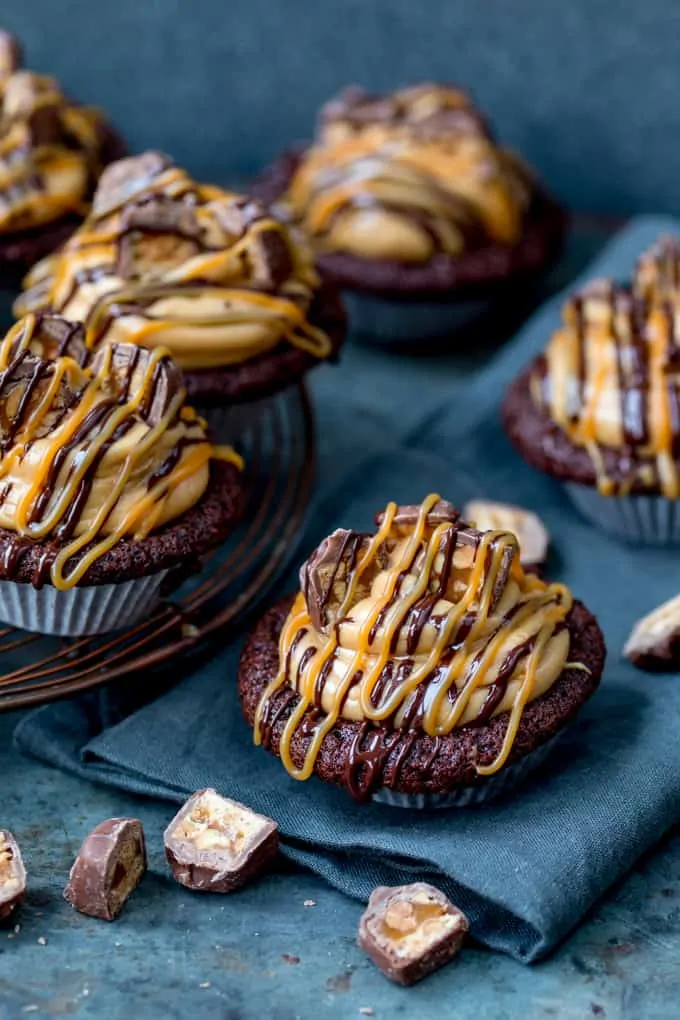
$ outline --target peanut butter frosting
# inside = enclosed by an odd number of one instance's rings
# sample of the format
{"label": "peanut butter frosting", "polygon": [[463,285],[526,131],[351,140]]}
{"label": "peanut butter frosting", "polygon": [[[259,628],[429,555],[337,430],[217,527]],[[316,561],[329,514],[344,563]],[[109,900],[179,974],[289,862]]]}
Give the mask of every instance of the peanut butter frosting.
{"label": "peanut butter frosting", "polygon": [[54,78],[22,69],[20,48],[7,32],[0,31],[0,234],[16,232],[53,222],[70,213],[84,214],[93,183],[100,171],[104,121],[98,110],[73,103],[65,96]]}
{"label": "peanut butter frosting", "polygon": [[[281,632],[279,647],[280,667],[260,700],[255,722],[255,742],[268,745],[275,722],[274,695],[286,685],[300,696],[283,730],[278,751],[286,768],[297,780],[310,777],[322,743],[340,718],[409,735],[422,732],[437,740],[458,728],[483,723],[504,711],[510,714],[501,752],[490,765],[476,767],[481,776],[500,770],[511,752],[525,705],[548,691],[569,663],[570,637],[566,622],[573,600],[568,589],[523,573],[515,535],[502,531],[480,532],[463,523],[452,505],[431,494],[420,506],[399,507],[391,502],[376,519],[378,530],[374,535],[338,530],[322,543],[302,569],[300,591]],[[292,738],[302,727],[311,737],[303,763],[296,767],[291,754]]]}
{"label": "peanut butter frosting", "polygon": [[451,256],[492,241],[511,246],[519,240],[531,196],[530,174],[517,157],[497,145],[468,96],[460,90],[437,85],[424,84],[375,98],[354,87],[323,108],[316,140],[304,155],[281,202],[282,212],[300,225],[320,252],[343,252],[370,259],[422,263],[440,253]]}
{"label": "peanut butter frosting", "polygon": [[179,366],[188,370],[212,369],[237,364],[287,343],[323,359],[333,349],[328,335],[307,318],[319,283],[309,250],[294,238],[290,230],[256,202],[216,187],[199,184],[160,153],[150,152],[111,165],[101,176],[90,216],[63,248],[34,267],[25,280],[26,290],[15,303],[16,314],[46,309],[84,323],[86,347],[95,350],[108,343],[133,343],[152,348],[166,346]]}
{"label": "peanut butter frosting", "polygon": [[[183,515],[201,499],[208,485],[211,460],[226,460],[240,465],[240,457],[228,447],[214,447],[207,438],[205,423],[184,403],[185,392],[180,372],[162,347],[150,351],[133,345],[111,344],[89,359],[81,326],[58,317],[29,315],[14,326],[0,344],[0,525],[28,543],[43,543],[47,552],[57,550],[48,575],[53,586],[64,591],[79,583],[93,563],[126,537],[141,541],[153,531]],[[2,563],[3,576],[11,578],[25,543],[8,544]],[[38,586],[48,578],[39,571],[34,583]]]}
{"label": "peanut butter frosting", "polygon": [[[589,451],[601,494],[627,494],[635,485],[660,490],[667,498],[680,498],[680,345],[680,242],[674,237],[663,238],[639,259],[630,285],[597,279],[571,298],[564,308],[562,327],[555,332],[531,380],[532,400],[567,434],[572,443]],[[602,454],[608,448],[619,452],[627,467],[621,480],[608,477]]]}

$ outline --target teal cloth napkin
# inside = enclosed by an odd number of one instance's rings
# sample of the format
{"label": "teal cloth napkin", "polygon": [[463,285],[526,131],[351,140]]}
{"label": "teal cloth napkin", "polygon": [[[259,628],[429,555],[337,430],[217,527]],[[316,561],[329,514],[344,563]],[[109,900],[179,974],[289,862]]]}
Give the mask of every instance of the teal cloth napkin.
{"label": "teal cloth napkin", "polygon": [[[350,895],[365,900],[375,885],[426,878],[445,890],[469,915],[476,938],[525,962],[539,958],[568,933],[598,896],[680,817],[680,680],[637,673],[620,655],[632,622],[678,590],[680,553],[623,547],[594,531],[571,506],[558,485],[532,471],[514,454],[499,425],[498,405],[507,384],[527,360],[542,347],[557,322],[563,295],[547,303],[520,333],[472,382],[443,385],[435,370],[428,386],[426,369],[411,381],[398,360],[369,358],[371,370],[357,378],[353,392],[338,387],[327,371],[316,386],[324,431],[321,472],[323,484],[304,543],[308,550],[334,526],[369,527],[374,512],[389,500],[417,501],[434,490],[460,504],[477,495],[528,505],[540,513],[554,538],[549,575],[567,583],[599,617],[609,645],[609,659],[602,687],[532,781],[505,802],[475,808],[426,813],[353,803],[345,793],[314,780],[297,784],[276,760],[254,746],[235,697],[239,644],[226,649],[169,692],[134,712],[124,697],[111,692],[104,717],[97,696],[44,707],[27,716],[17,728],[16,741],[23,750],[88,779],[178,802],[196,788],[210,784],[279,820],[284,853]],[[676,228],[674,221],[646,218],[635,221],[608,246],[586,275],[627,276],[639,252],[662,231]],[[280,592],[295,585],[292,572]]]}

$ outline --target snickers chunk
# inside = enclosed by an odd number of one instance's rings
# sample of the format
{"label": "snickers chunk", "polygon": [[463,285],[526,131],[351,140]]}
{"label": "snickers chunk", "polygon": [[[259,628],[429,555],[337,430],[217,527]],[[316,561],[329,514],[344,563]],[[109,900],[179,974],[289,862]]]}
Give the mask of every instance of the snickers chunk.
{"label": "snickers chunk", "polygon": [[183,806],[167,828],[165,835],[166,855],[174,877],[181,884],[194,891],[228,893],[256,877],[276,855],[278,848],[278,826],[274,821],[253,811],[245,805],[222,796],[213,789],[207,788],[196,792]]}
{"label": "snickers chunk", "polygon": [[402,985],[412,985],[448,962],[459,952],[469,927],[467,918],[444,894],[429,884],[419,882],[395,887],[378,887],[371,895],[368,906],[360,921],[358,943],[385,976]]}

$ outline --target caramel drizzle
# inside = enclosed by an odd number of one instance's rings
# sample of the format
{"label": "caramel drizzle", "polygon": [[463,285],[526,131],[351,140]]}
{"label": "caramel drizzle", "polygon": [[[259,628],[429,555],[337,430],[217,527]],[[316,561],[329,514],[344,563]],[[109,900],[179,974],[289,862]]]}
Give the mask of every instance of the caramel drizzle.
{"label": "caramel drizzle", "polygon": [[[182,437],[164,465],[149,479],[146,490],[133,503],[111,534],[101,533],[135,469],[168,429],[180,421],[197,422],[194,412],[184,406],[185,390],[177,391],[160,421],[127,453],[91,526],[75,537],[99,464],[109,449],[130,430],[153,401],[158,381],[158,366],[170,354],[161,347],[152,351],[136,394],[127,390],[118,397],[107,395],[105,384],[111,369],[112,348],[108,348],[97,376],[90,376],[42,441],[46,444],[44,455],[37,466],[34,481],[17,505],[15,523],[16,533],[30,542],[46,542],[32,582],[39,588],[48,577],[55,588],[66,591],[79,583],[93,564],[127,535],[140,542],[149,535],[161,518],[166,500],[175,488],[215,458],[242,466],[241,458],[229,447],[213,447],[203,434]],[[63,378],[76,363],[69,356],[58,356],[52,361],[39,361],[23,393],[2,450],[0,483],[24,457],[51,409]],[[10,329],[0,347],[0,382],[26,358],[38,326],[38,317],[30,315]],[[3,574],[11,579],[20,565],[23,549],[9,544],[2,564]],[[38,404],[27,414],[37,383],[47,378],[49,382]],[[0,490],[2,502],[8,494],[7,483]],[[62,484],[56,485],[65,469],[67,474]]]}
{"label": "caramel drizzle", "polygon": [[[78,140],[82,150],[76,150],[64,142],[36,145],[31,140],[30,122],[25,118],[16,118],[3,125],[4,134],[0,138],[0,203],[6,207],[0,215],[0,227],[10,229],[14,226],[48,222],[68,212],[85,213],[84,192],[101,168],[98,153],[101,119],[97,111],[84,107],[70,105],[54,80],[46,76],[30,74],[41,90],[34,98],[29,117],[42,110],[55,107],[65,119],[64,133]],[[48,186],[50,174],[58,175],[73,168],[75,164],[85,165],[87,172],[82,179],[83,187],[69,192],[51,193]],[[2,110],[2,97],[10,79],[0,83],[0,115]],[[18,71],[23,76],[30,72]]]}
{"label": "caramel drizzle", "polygon": [[283,204],[287,201],[306,232],[317,239],[320,247],[334,248],[331,232],[336,221],[348,210],[382,209],[410,220],[428,236],[437,252],[456,255],[462,243],[468,248],[479,246],[490,236],[503,243],[513,244],[520,233],[524,203],[514,192],[525,183],[518,166],[481,129],[472,134],[448,134],[439,139],[422,140],[410,135],[408,123],[391,125],[369,125],[367,129],[337,142],[322,137],[306,154],[294,176]]}
{"label": "caramel drizzle", "polygon": [[[364,719],[350,753],[347,778],[356,795],[365,795],[379,782],[394,784],[408,748],[387,775],[385,768],[396,740],[377,741],[374,728],[386,723],[399,736],[416,730],[433,737],[433,756],[439,752],[439,740],[460,725],[473,695],[484,683],[510,628],[525,626],[536,613],[544,612],[544,620],[533,637],[506,654],[475,722],[485,722],[501,702],[518,667],[525,673],[515,696],[501,750],[492,764],[475,766],[482,777],[499,771],[510,755],[526,703],[531,699],[542,654],[553,637],[563,628],[573,600],[567,588],[524,575],[516,555],[511,570],[522,586],[519,600],[503,618],[494,613],[500,573],[508,548],[517,551],[516,537],[506,532],[491,531],[480,535],[465,594],[444,617],[432,617],[433,606],[444,597],[456,549],[458,525],[442,522],[426,535],[428,513],[441,497],[432,494],[422,504],[418,519],[400,558],[389,566],[384,595],[379,596],[360,629],[357,649],[335,694],[332,710],[325,715],[320,712],[321,697],[339,644],[340,627],[348,617],[363,575],[375,562],[380,547],[390,537],[397,506],[389,503],[380,527],[356,562],[350,564],[346,591],[333,628],[301,657],[296,676],[290,676],[295,647],[313,628],[303,593],[298,594],[279,639],[280,670],[265,690],[257,709],[254,730],[255,744],[270,744],[275,724],[293,706],[280,737],[279,754],[290,775],[303,781],[312,774],[322,743],[339,720],[349,691],[360,681],[360,708]],[[418,666],[412,657],[427,621],[436,622],[437,635],[431,651]],[[291,747],[299,730],[310,737],[301,767],[295,767]],[[416,585],[405,594],[400,588],[422,550],[425,554]],[[393,652],[400,634],[407,628],[407,657],[399,658]],[[436,557],[445,558],[433,592],[429,589]],[[380,626],[383,630],[382,652],[371,657],[371,647]]]}
{"label": "caramel drizzle", "polygon": [[[289,294],[274,294],[246,286],[232,287],[209,281],[232,276],[261,232],[284,231],[283,224],[267,214],[248,225],[243,236],[231,244],[215,247],[192,237],[201,251],[167,272],[162,282],[120,280],[117,274],[121,242],[126,232],[118,221],[112,225],[110,214],[98,218],[93,212],[62,251],[40,263],[24,282],[27,287],[47,285],[41,293],[41,302],[51,310],[68,316],[68,307],[82,285],[104,279],[112,284],[88,311],[84,321],[87,348],[94,349],[107,342],[111,330],[117,320],[127,318],[126,342],[154,347],[156,334],[161,334],[174,324],[194,328],[224,327],[226,331],[232,326],[256,322],[267,324],[279,323],[280,339],[320,359],[327,358],[333,349],[326,332],[307,321],[305,309],[315,281],[304,279],[303,267],[295,266],[300,278],[287,284]],[[197,210],[212,201],[227,198],[227,193],[216,187],[196,184],[180,168],[170,167],[131,198],[131,204],[160,193],[178,202],[190,200]],[[176,320],[154,317],[154,303],[164,297],[218,298],[225,310],[210,318],[184,314]],[[181,238],[185,236],[179,229],[164,228],[162,234]],[[130,328],[131,315],[146,320],[135,329]],[[246,312],[231,308],[235,301],[247,304]]]}
{"label": "caramel drizzle", "polygon": [[[675,328],[676,304],[666,291],[678,274],[678,259],[663,253],[659,266],[659,293],[640,294],[637,284],[633,291],[611,284],[608,289],[590,298],[587,293],[574,296],[567,307],[573,314],[568,337],[576,341],[576,398],[570,414],[565,419],[556,397],[565,381],[551,376],[548,360],[543,361],[538,371],[538,387],[534,392],[539,403],[547,407],[552,418],[562,427],[574,444],[585,447],[591,457],[599,490],[604,494],[625,494],[630,491],[640,470],[639,453],[652,457],[645,463],[653,481],[667,498],[680,498],[680,473],[675,459],[680,452],[680,389],[677,372],[680,368]],[[621,466],[629,465],[627,474],[621,481],[610,477],[605,466],[605,446],[597,440],[597,419],[605,389],[616,386],[621,425]],[[590,331],[588,308],[590,300],[605,306],[607,339],[614,347],[616,358],[616,377],[613,381],[607,369],[605,346]],[[558,335],[552,343],[562,343]]]}

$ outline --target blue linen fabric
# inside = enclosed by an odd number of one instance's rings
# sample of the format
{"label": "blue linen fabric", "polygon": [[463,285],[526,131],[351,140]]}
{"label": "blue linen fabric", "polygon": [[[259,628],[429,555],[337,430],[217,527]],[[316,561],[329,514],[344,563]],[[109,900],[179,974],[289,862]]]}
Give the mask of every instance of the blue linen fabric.
{"label": "blue linen fabric", "polygon": [[[476,495],[532,506],[546,522],[553,539],[548,575],[567,583],[599,617],[610,649],[603,685],[533,780],[504,802],[473,808],[424,813],[353,803],[345,792],[317,782],[295,783],[277,760],[254,746],[235,697],[239,645],[230,646],[171,690],[133,713],[114,691],[103,702],[95,696],[42,708],[24,718],[15,735],[22,750],[91,780],[174,801],[207,784],[276,818],[283,834],[282,852],[355,898],[366,899],[374,886],[426,878],[447,892],[471,918],[474,937],[525,962],[538,959],[567,934],[597,897],[680,817],[680,685],[677,678],[638,673],[620,654],[632,622],[677,591],[680,553],[619,546],[579,518],[557,483],[532,471],[514,453],[501,430],[498,409],[503,390],[522,365],[541,348],[558,321],[562,295],[547,303],[472,383],[451,382],[445,392],[440,377],[408,386],[398,361],[353,353],[356,363],[369,366],[351,393],[335,384],[331,370],[320,375],[316,388],[324,434],[321,469],[322,487],[304,544],[309,549],[334,526],[369,527],[374,512],[389,500],[416,501],[434,490],[460,504]],[[585,275],[626,277],[640,251],[675,222],[641,217],[613,240]],[[280,591],[295,585],[292,571]]]}

